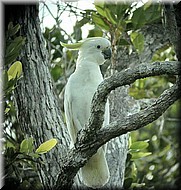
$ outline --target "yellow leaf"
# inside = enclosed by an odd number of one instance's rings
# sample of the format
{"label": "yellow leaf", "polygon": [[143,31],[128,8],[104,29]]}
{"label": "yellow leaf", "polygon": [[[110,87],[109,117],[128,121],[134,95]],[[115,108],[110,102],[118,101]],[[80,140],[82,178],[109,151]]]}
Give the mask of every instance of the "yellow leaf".
{"label": "yellow leaf", "polygon": [[5,112],[6,115],[10,110],[10,108],[6,108],[4,112]]}
{"label": "yellow leaf", "polygon": [[17,76],[19,78],[22,72],[22,65],[20,61],[17,61],[13,63],[9,69],[7,73],[8,73],[8,80],[15,79]]}
{"label": "yellow leaf", "polygon": [[45,153],[49,151],[57,144],[57,140],[55,139],[51,139],[43,143],[37,148],[35,152],[41,154]]}

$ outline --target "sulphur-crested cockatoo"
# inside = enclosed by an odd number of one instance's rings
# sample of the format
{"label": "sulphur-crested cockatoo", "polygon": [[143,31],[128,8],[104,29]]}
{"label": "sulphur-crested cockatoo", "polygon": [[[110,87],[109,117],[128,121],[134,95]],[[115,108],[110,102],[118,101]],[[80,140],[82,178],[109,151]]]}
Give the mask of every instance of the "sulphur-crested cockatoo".
{"label": "sulphur-crested cockatoo", "polygon": [[[64,105],[66,121],[71,140],[75,143],[78,131],[82,129],[88,120],[90,113],[91,102],[94,94],[99,84],[103,81],[103,77],[100,70],[99,66],[103,64],[105,60],[111,58],[111,45],[110,41],[104,38],[100,37],[91,37],[74,44],[68,44],[60,43],[65,47],[69,49],[75,50],[79,50],[79,53],[76,65],[75,71],[70,77],[65,88]],[[88,161],[85,166],[80,169],[80,172],[82,180],[85,185],[93,188],[97,188],[101,187],[107,183],[110,175],[107,163],[105,156],[105,145],[104,147],[99,148],[96,154],[91,157]],[[109,107],[107,102],[105,110],[104,120],[103,127],[109,123]]]}

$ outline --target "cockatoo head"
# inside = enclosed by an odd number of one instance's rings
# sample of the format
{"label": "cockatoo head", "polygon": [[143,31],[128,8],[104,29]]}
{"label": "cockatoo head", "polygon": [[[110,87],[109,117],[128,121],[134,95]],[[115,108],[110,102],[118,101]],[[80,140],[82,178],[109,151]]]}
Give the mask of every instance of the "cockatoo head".
{"label": "cockatoo head", "polygon": [[99,65],[103,64],[104,63],[106,59],[110,59],[111,57],[111,45],[110,41],[102,37],[91,37],[93,38],[88,38],[80,41],[77,43],[71,44],[67,44],[61,43],[62,45],[63,46],[69,49],[75,50],[79,50],[79,57],[80,59],[84,59],[95,62]]}

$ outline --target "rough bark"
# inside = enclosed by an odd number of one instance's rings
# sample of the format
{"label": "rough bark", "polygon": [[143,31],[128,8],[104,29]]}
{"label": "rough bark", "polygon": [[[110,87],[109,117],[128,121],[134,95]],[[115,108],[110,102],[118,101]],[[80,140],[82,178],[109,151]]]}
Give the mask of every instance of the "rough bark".
{"label": "rough bark", "polygon": [[13,21],[14,24],[18,22],[21,26],[21,35],[26,37],[26,41],[25,45],[22,50],[19,58],[22,63],[23,69],[23,76],[21,80],[19,80],[15,93],[18,111],[18,118],[20,126],[26,137],[33,137],[35,141],[35,146],[38,147],[43,142],[52,138],[56,138],[58,141],[58,145],[53,149],[42,157],[43,164],[38,164],[38,173],[44,187],[44,189],[51,189],[55,183],[57,174],[58,174],[61,162],[61,158],[67,148],[67,144],[69,137],[65,130],[65,126],[62,120],[58,99],[55,93],[50,73],[48,67],[48,59],[44,41],[40,28],[38,17],[38,6],[32,5],[19,6],[12,5],[14,6],[7,5],[5,10],[8,14],[9,20]]}
{"label": "rough bark", "polygon": [[[120,136],[113,139],[108,143],[107,156],[110,172],[111,177],[107,185],[106,186],[107,189],[117,189],[123,188],[124,178],[125,168],[128,149],[128,142],[129,136],[128,134],[124,134]],[[136,113],[139,111],[140,107],[138,103],[133,98],[129,96],[128,91],[129,86],[128,85],[116,89],[110,93],[109,98],[110,102],[111,118],[110,122],[116,121],[117,120],[121,120],[130,114]]]}
{"label": "rough bark", "polygon": [[174,45],[176,54],[179,61],[180,59],[181,61],[181,2],[176,3],[174,4],[170,2],[171,3],[165,4],[164,5],[165,21],[165,25],[166,31],[169,35],[169,39],[172,44]]}
{"label": "rough bark", "polygon": [[[181,61],[181,2],[175,3],[176,4],[169,3],[164,5],[164,9],[166,24],[165,22],[166,28],[166,32],[169,34],[171,43],[174,45],[175,50],[178,61]],[[181,155],[179,152],[178,156],[180,161],[180,167],[181,165]],[[178,131],[179,137],[181,134],[181,128],[180,127]],[[179,138],[179,145],[181,149],[181,138]],[[180,175],[181,173],[181,166],[179,169]]]}
{"label": "rough bark", "polygon": [[[141,28],[139,32],[143,34],[144,36],[144,49],[139,55],[134,49],[130,54],[127,47],[118,47],[117,51],[116,52],[117,56],[116,65],[116,70],[120,71],[123,69],[130,67],[134,67],[134,66],[144,62],[147,63],[151,62],[152,57],[155,52],[156,51],[164,46],[169,44],[169,35],[165,30],[162,23],[158,23],[154,24],[146,25],[145,27]],[[126,35],[123,37],[129,41],[129,37]]]}

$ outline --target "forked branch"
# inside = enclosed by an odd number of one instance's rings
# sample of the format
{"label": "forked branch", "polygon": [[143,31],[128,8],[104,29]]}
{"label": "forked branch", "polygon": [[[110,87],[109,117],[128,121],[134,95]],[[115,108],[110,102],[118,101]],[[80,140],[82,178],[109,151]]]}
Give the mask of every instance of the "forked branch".
{"label": "forked branch", "polygon": [[121,72],[117,73],[110,77],[104,80],[99,86],[93,98],[91,110],[91,115],[87,125],[84,129],[79,132],[77,140],[75,147],[71,149],[65,157],[62,164],[62,168],[60,172],[57,180],[56,189],[70,188],[74,178],[77,172],[98,149],[100,147],[111,139],[126,133],[130,131],[136,130],[141,128],[152,122],[161,116],[174,102],[180,98],[181,85],[180,83],[179,76],[176,83],[171,87],[163,92],[158,99],[156,99],[154,103],[148,107],[135,114],[127,116],[127,117],[121,120],[117,120],[111,123],[106,127],[101,129],[100,126],[102,126],[104,115],[104,110],[107,98],[110,92],[118,87],[131,84],[138,79],[152,76],[165,75],[180,75],[181,71],[180,62],[175,61],[171,62],[156,62],[152,64],[142,64],[131,69],[127,69]]}

